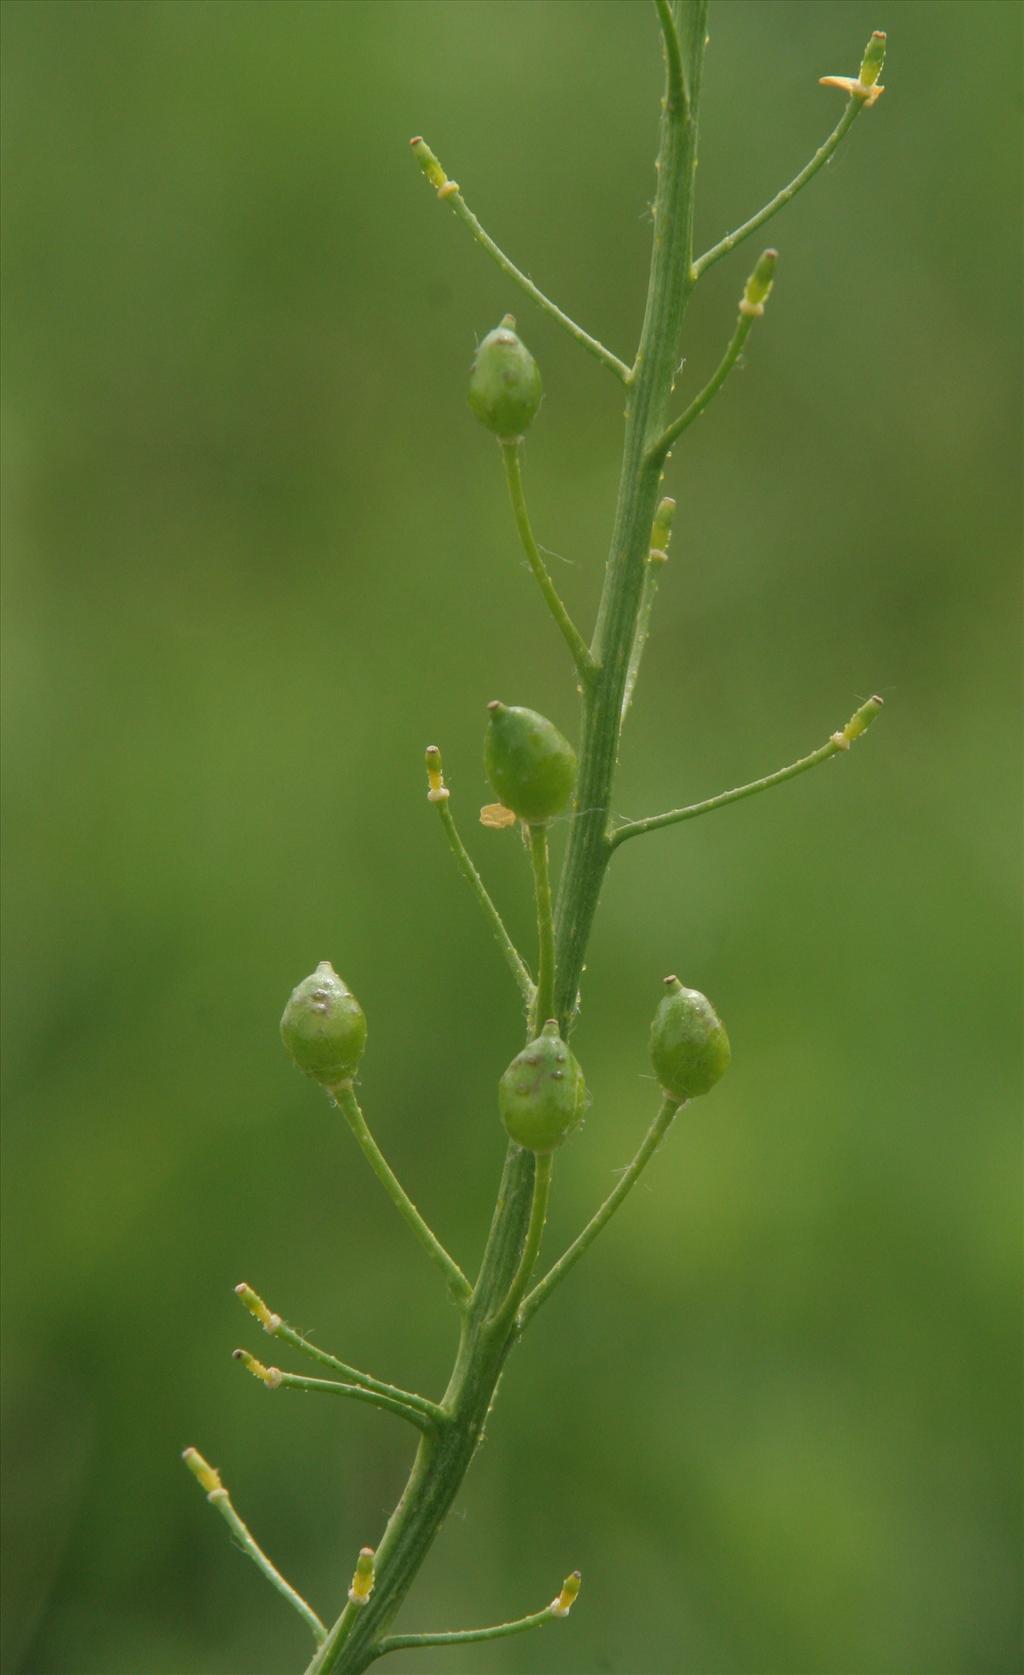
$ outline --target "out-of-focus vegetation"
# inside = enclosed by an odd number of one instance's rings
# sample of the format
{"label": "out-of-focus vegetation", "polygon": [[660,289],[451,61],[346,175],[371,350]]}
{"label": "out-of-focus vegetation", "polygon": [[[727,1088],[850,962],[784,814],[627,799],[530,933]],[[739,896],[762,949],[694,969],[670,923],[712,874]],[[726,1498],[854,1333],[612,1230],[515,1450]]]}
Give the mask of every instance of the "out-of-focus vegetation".
{"label": "out-of-focus vegetation", "polygon": [[[423,131],[500,243],[619,354],[631,354],[642,300],[661,64],[652,10],[616,0],[105,3],[8,0],[4,8],[5,194],[7,1653],[10,1675],[276,1675],[302,1667],[304,1632],[227,1540],[177,1459],[189,1442],[217,1463],[257,1537],[327,1615],[398,1493],[412,1445],[383,1415],[261,1390],[229,1360],[252,1330],[230,1290],[243,1277],[323,1344],[385,1376],[437,1393],[453,1344],[453,1322],[432,1271],[372,1181],[341,1122],[281,1053],[276,1019],[293,983],[330,957],[367,1009],[364,1105],[396,1167],[463,1262],[481,1248],[503,1151],[495,1082],[519,1040],[518,1000],[423,797],[422,746],[439,741],[467,838],[524,941],[529,937],[529,879],[515,836],[478,829],[484,702],[498,695],[575,728],[569,662],[520,562],[496,449],[465,406],[473,342],[511,306],[547,389],[526,458],[532,514],[574,612],[589,624],[608,545],[622,393],[510,287],[425,188],[405,141]],[[775,229],[780,278],[746,364],[669,467],[681,510],[618,782],[621,812],[637,816],[738,783],[816,746],[875,688],[888,704],[869,740],[792,787],[624,848],[605,893],[576,1041],[595,1104],[558,1164],[548,1250],[567,1242],[629,1155],[655,1107],[645,1034],[667,970],[712,996],[734,1041],[731,1076],[683,1120],[637,1196],[542,1315],[511,1366],[487,1445],[400,1621],[409,1628],[468,1626],[538,1608],[574,1564],[586,1579],[572,1622],[485,1649],[396,1655],[393,1668],[467,1675],[1008,1675],[1019,1668],[1018,1280],[1017,571],[1016,8],[856,0],[818,5],[730,1],[713,9],[700,169],[702,246],[751,212],[808,157],[840,112],[818,74],[855,71],[870,29],[889,30],[888,93]],[[718,362],[751,248],[709,274],[691,310],[680,398]]]}

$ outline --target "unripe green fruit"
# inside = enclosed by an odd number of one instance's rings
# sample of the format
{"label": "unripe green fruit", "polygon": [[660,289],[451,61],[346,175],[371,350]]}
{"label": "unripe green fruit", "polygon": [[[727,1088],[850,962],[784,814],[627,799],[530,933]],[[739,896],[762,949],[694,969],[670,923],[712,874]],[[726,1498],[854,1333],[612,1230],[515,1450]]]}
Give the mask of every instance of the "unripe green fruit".
{"label": "unripe green fruit", "polygon": [[532,824],[541,823],[564,811],[572,797],[576,779],[576,756],[570,744],[548,719],[530,709],[506,705],[496,700],[488,705],[489,720],[485,742],[485,770],[500,801],[522,819]]}
{"label": "unripe green fruit", "polygon": [[477,417],[501,439],[511,441],[521,436],[535,417],[542,398],[541,377],[536,363],[515,332],[515,318],[510,314],[505,316],[499,326],[486,335],[478,347],[471,372],[468,396],[469,403]]}
{"label": "unripe green fruit", "polygon": [[675,975],[665,979],[669,991],[660,1002],[653,1021],[650,1036],[650,1056],[655,1073],[666,1092],[681,1102],[707,1093],[724,1073],[730,1063],[731,1049],[725,1028],[708,998],[698,991],[684,987]]}
{"label": "unripe green fruit", "polygon": [[528,1044],[510,1063],[499,1084],[499,1108],[502,1120],[510,1137],[519,1144],[538,1153],[547,1153],[560,1146],[580,1120],[587,1102],[587,1095],[582,1071],[576,1059],[560,1037],[557,1020],[548,1020],[538,1038]]}
{"label": "unripe green fruit", "polygon": [[285,1008],[280,1025],[282,1039],[286,1049],[297,1065],[317,1082],[328,1088],[350,1079],[356,1071],[365,1046],[367,1026],[362,1008],[328,961],[322,961],[313,973],[296,986]]}

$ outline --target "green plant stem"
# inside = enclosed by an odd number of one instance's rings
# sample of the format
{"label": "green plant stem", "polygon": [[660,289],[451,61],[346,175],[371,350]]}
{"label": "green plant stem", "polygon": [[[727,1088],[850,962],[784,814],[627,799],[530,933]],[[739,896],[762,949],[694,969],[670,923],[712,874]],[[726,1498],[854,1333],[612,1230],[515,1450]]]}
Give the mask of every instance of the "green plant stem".
{"label": "green plant stem", "polygon": [[652,449],[651,458],[660,465],[665,459],[677,440],[693,421],[701,415],[723,386],[739,359],[754,322],[753,316],[740,313],[733,336],[717,369],[708,382],[679,417],[669,425]]}
{"label": "green plant stem", "polygon": [[671,5],[668,0],[654,0],[665,48],[668,86],[672,97],[682,105],[686,105],[687,97],[681,46]]}
{"label": "green plant stem", "polygon": [[531,1028],[535,1033],[551,1015],[554,1002],[555,967],[555,948],[547,824],[536,824],[529,827],[529,840],[534,882],[538,935],[538,979],[531,1017]]}
{"label": "green plant stem", "polygon": [[[623,694],[635,634],[661,472],[647,455],[666,425],[684,312],[692,286],[692,191],[697,152],[697,125],[707,18],[707,0],[673,0],[672,13],[680,45],[685,93],[669,77],[661,117],[653,247],[643,327],[632,376],[592,339],[586,345],[629,382],[623,459],[614,528],[591,655],[600,666],[584,692],[578,790],[556,907],[554,1015],[566,1037],[574,1018],[578,986],[595,911],[610,852],[607,833]],[[458,1354],[443,1404],[451,1423],[434,1437],[423,1437],[406,1488],[377,1549],[375,1590],[366,1608],[345,1607],[306,1675],[362,1675],[425,1557],[471,1463],[498,1379],[517,1336],[514,1314],[495,1329],[489,1324],[495,1308],[509,1293],[520,1266],[533,1216],[536,1163],[532,1152],[510,1144],[484,1259],[463,1323]]]}
{"label": "green plant stem", "polygon": [[612,1191],[575,1240],[532,1291],[527,1294],[518,1310],[518,1324],[521,1332],[532,1316],[584,1253],[624,1200],[665,1136],[680,1106],[680,1102],[666,1095],[639,1149]]}
{"label": "green plant stem", "polygon": [[441,1408],[435,1404],[430,1404],[431,1411],[426,1411],[422,1405],[412,1405],[361,1385],[345,1383],[293,1374],[274,1367],[273,1384],[267,1387],[289,1389],[307,1393],[336,1395],[368,1403],[405,1419],[421,1430],[430,1432],[438,1425],[446,1422],[446,1416]]}
{"label": "green plant stem", "polygon": [[553,1154],[537,1154],[530,1218],[518,1266],[510,1284],[508,1292],[489,1324],[496,1329],[502,1328],[514,1317],[537,1260],[543,1236],[549,1200],[553,1161]]}
{"label": "green plant stem", "polygon": [[282,1321],[269,1335],[288,1344],[313,1359],[319,1364],[342,1374],[345,1381],[388,1398],[397,1403],[416,1409],[430,1417],[441,1417],[441,1409],[429,1399],[377,1379],[345,1363],[307,1339]]}
{"label": "green plant stem", "polygon": [[658,587],[659,575],[664,559],[649,558],[646,567],[635,636],[630,656],[623,696],[619,727],[621,735],[632,701],[644,652],[649,634],[651,617]]}
{"label": "green plant stem", "polygon": [[516,1337],[510,1323],[498,1332],[490,1328],[488,1318],[496,1301],[506,1295],[518,1268],[534,1201],[534,1154],[510,1143],[483,1261],[470,1304],[463,1321],[456,1360],[443,1402],[450,1423],[433,1437],[422,1437],[406,1487],[376,1550],[376,1585],[368,1607],[346,1606],[307,1669],[306,1675],[324,1675],[335,1669],[342,1675],[360,1675],[377,1656],[376,1644],[400,1604],[440,1528],[477,1449],[497,1382]]}
{"label": "green plant stem", "polygon": [[556,589],[538,548],[529,519],[524,493],[520,463],[521,439],[500,443],[508,489],[521,543],[531,569],[547,605],[568,647],[581,681],[588,682],[594,671],[594,665],[585,642],[572,620]]}
{"label": "green plant stem", "polygon": [[378,1654],[382,1656],[392,1651],[424,1647],[463,1644],[502,1638],[520,1633],[554,1620],[554,1615],[549,1605],[542,1610],[510,1622],[481,1629],[457,1631],[389,1636],[379,1643]]}
{"label": "green plant stem", "polygon": [[[227,1524],[243,1552],[250,1558],[264,1576],[306,1623],[318,1645],[323,1643],[327,1634],[326,1626],[312,1608],[282,1575],[256,1541],[232,1504],[228,1490],[221,1485],[207,1493],[207,1500],[220,1514]],[[195,1452],[186,1449],[186,1463],[188,1455]]]}
{"label": "green plant stem", "polygon": [[447,200],[455,213],[467,226],[477,241],[491,257],[506,276],[530,297],[540,308],[560,325],[577,342],[624,382],[629,382],[630,370],[617,356],[598,340],[589,334],[539,289],[532,280],[517,267],[488,234],[466,203],[460,189],[447,195]]}
{"label": "green plant stem", "polygon": [[520,990],[525,1005],[529,1008],[533,1000],[535,987],[529,970],[515,947],[498,910],[459,835],[449,805],[449,799],[443,798],[435,803],[446,836],[460,870],[470,886],[485,917],[490,925],[503,956]]}
{"label": "green plant stem", "polygon": [[623,456],[613,534],[591,652],[600,668],[583,697],[579,776],[575,808],[556,905],[557,964],[555,1014],[566,1037],[575,1017],[579,977],[610,853],[607,832],[625,687],[640,609],[652,527],[660,490],[661,463],[651,452],[666,426],[683,320],[694,282],[691,276],[693,185],[697,156],[697,124],[707,20],[707,0],[677,0],[672,9],[681,46],[688,102],[669,79],[663,103],[654,217],[654,238],[645,312],[627,405]]}
{"label": "green plant stem", "polygon": [[344,1082],[328,1091],[342,1111],[359,1146],[391,1200],[431,1258],[444,1274],[450,1291],[459,1300],[468,1298],[472,1288],[461,1269],[434,1234],[403,1188],[381,1152],[368,1127],[350,1082]]}
{"label": "green plant stem", "polygon": [[881,707],[881,700],[875,696],[859,709],[843,731],[836,733],[819,749],[771,774],[703,801],[654,816],[620,825],[612,834],[609,841],[612,849],[631,838],[696,817],[762,792],[796,777],[823,762],[848,750],[852,741],[865,729]]}
{"label": "green plant stem", "polygon": [[693,277],[695,281],[717,262],[731,252],[790,203],[803,187],[823,168],[849,131],[866,102],[861,98],[851,96],[835,128],[800,172],[748,221],[716,243],[693,263]]}
{"label": "green plant stem", "polygon": [[432,1417],[441,1416],[437,1405],[426,1398],[377,1379],[334,1356],[294,1329],[278,1315],[269,1310],[264,1301],[245,1283],[235,1287],[235,1292],[248,1312],[256,1319],[268,1336],[287,1344],[321,1365],[341,1374],[346,1383],[353,1383],[415,1408]]}

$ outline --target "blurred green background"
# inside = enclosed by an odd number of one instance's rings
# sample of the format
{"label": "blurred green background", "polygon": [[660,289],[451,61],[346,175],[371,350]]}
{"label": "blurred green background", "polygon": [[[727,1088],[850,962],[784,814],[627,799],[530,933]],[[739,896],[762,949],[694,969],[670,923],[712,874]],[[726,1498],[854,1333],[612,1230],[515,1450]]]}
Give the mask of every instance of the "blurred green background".
{"label": "blurred green background", "polygon": [[[648,250],[660,64],[653,10],[638,0],[7,2],[3,9],[6,130],[6,1658],[11,1675],[283,1675],[304,1665],[304,1630],[236,1552],[177,1458],[193,1442],[222,1467],[243,1516],[325,1615],[338,1608],[359,1544],[376,1539],[404,1478],[412,1443],[385,1415],[263,1391],[229,1360],[236,1341],[262,1348],[230,1291],[242,1277],[325,1345],[389,1378],[439,1392],[454,1342],[439,1285],[324,1101],[284,1060],[276,1020],[291,985],[329,956],[360,995],[371,1023],[362,1087],[368,1116],[414,1195],[465,1263],[481,1249],[502,1154],[494,1082],[518,1043],[517,999],[424,800],[422,746],[440,742],[466,837],[523,941],[531,938],[527,875],[516,838],[479,829],[483,704],[497,694],[576,726],[567,660],[518,554],[496,452],[464,401],[473,342],[511,306],[548,391],[526,458],[532,516],[573,610],[590,625],[607,546],[622,423],[616,385],[509,286],[424,186],[405,141],[423,131],[494,236],[566,306],[624,356],[635,344]],[[587,1580],[571,1624],[481,1649],[395,1656],[394,1675],[998,1675],[1019,1670],[1017,763],[1018,7],[728,1],[713,8],[700,167],[699,245],[744,219],[809,157],[841,109],[817,75],[855,71],[871,28],[889,30],[888,95],[774,230],[780,278],[744,368],[671,463],[678,527],[618,781],[619,811],[634,817],[744,781],[816,746],[874,689],[888,704],[868,742],[788,789],[624,848],[605,891],[576,1042],[595,1098],[586,1128],[560,1159],[548,1251],[567,1242],[631,1153],[654,1108],[645,1033],[666,970],[712,994],[734,1038],[734,1071],[681,1125],[629,1207],[544,1313],[512,1364],[486,1446],[400,1620],[405,1629],[476,1625],[540,1607],[574,1564]],[[717,364],[753,248],[709,274],[691,309],[681,398]]]}

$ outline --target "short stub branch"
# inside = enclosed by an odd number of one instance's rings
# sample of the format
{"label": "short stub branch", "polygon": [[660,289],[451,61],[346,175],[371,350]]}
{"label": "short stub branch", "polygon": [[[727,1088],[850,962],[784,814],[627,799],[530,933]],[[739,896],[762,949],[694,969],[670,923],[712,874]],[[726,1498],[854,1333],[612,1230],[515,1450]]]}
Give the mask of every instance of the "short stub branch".
{"label": "short stub branch", "polygon": [[540,1611],[506,1623],[479,1629],[431,1633],[387,1636],[376,1648],[378,1655],[399,1650],[463,1644],[503,1638],[540,1627],[554,1619],[563,1619],[568,1616],[580,1590],[582,1574],[577,1570],[565,1579],[559,1593],[549,1606]]}

